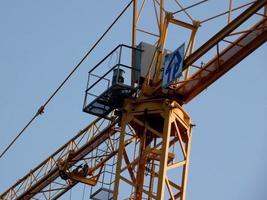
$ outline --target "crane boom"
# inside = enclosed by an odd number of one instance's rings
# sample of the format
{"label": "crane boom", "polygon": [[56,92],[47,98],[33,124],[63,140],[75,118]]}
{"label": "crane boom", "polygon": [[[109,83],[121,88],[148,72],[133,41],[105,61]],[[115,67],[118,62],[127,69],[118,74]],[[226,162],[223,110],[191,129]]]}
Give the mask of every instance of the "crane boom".
{"label": "crane boom", "polygon": [[[257,1],[231,22],[190,55],[184,60],[184,70],[192,66],[195,67],[197,62],[201,64],[203,57],[211,57],[207,62],[196,71],[184,80],[175,82],[170,86],[174,91],[169,91],[168,95],[172,95],[182,104],[188,103],[191,100],[212,84],[232,68],[265,42],[267,41],[267,26],[266,28],[267,19],[265,16],[261,17],[259,21],[254,20],[250,27],[245,31],[238,32],[237,28],[241,26],[257,14],[258,10],[267,5],[267,0]],[[210,53],[212,50],[216,52],[215,56],[211,56]],[[232,42],[231,37],[240,36]],[[155,91],[159,93],[159,90]]]}
{"label": "crane boom", "polygon": [[[247,20],[253,15],[257,13],[257,11],[266,5],[267,1],[265,0],[259,0],[257,1],[256,1],[247,9],[242,13],[239,16],[226,26],[203,45],[193,53],[190,57],[186,59],[185,64],[185,68],[187,67],[194,62],[205,53],[210,49],[220,42],[220,41],[237,28],[243,23]],[[265,17],[263,16],[263,18],[267,18]]]}
{"label": "crane boom", "polygon": [[[0,197],[1,200],[14,199],[30,199],[36,196],[49,199],[53,198],[58,197],[63,194],[62,191],[66,191],[76,184],[78,182],[71,182],[65,181],[60,180],[59,175],[59,169],[57,165],[57,161],[62,160],[66,160],[69,154],[70,150],[74,151],[72,158],[68,163],[69,164],[68,168],[71,168],[73,166],[91,152],[93,151],[97,151],[98,147],[103,143],[105,145],[104,141],[109,140],[112,136],[118,132],[115,127],[117,120],[113,121],[105,119],[98,118],[82,130],[69,141],[35,168],[32,170],[15,184],[3,193]],[[95,168],[94,171],[100,167],[100,162],[106,161],[110,158],[116,153],[116,149],[109,150],[109,152],[102,156],[102,161],[98,161],[94,159],[90,161],[91,165],[90,168]]]}
{"label": "crane boom", "polygon": [[[219,42],[223,42],[224,38],[217,42],[212,46],[218,48],[217,54],[211,59],[200,69],[196,72],[190,77],[184,83],[175,85],[175,91],[181,96],[183,103],[187,103],[208,87],[222,76],[228,71],[250,54],[256,49],[260,46],[267,41],[267,29],[266,25],[267,21],[266,17],[250,28],[247,32],[243,33],[239,38],[232,42],[225,48],[221,52],[219,49]],[[191,61],[195,54],[193,54],[184,62],[188,65]],[[205,45],[199,49],[201,52],[201,49],[205,49]],[[205,54],[200,55],[205,57]]]}

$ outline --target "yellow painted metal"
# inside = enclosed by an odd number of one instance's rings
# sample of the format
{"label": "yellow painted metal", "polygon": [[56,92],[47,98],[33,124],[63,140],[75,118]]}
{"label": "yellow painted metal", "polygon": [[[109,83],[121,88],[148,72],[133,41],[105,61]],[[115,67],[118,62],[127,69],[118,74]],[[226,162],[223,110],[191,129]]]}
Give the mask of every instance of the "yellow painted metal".
{"label": "yellow painted metal", "polygon": [[[164,0],[156,3],[159,5],[159,17],[155,9],[157,23],[159,27],[159,35],[153,34],[146,30],[141,29],[137,28],[138,22],[143,10],[146,1],[144,0],[142,4],[139,13],[137,8],[134,9],[134,15],[137,15],[137,19],[133,24],[133,30],[139,30],[150,35],[159,37],[155,50],[154,55],[152,59],[148,68],[147,74],[142,88],[142,92],[145,96],[149,96],[154,95],[156,90],[161,89],[159,76],[163,57],[163,53],[167,36],[168,29],[169,23],[171,23],[177,26],[191,30],[192,32],[188,45],[188,49],[187,54],[191,54],[193,50],[197,30],[200,25],[198,21],[193,20],[191,24],[174,18],[172,14],[165,11],[164,6]],[[151,75],[152,67],[155,66],[154,74]],[[187,69],[185,75],[187,78],[190,69]],[[137,1],[135,1],[136,5],[133,7],[137,6]],[[154,5],[155,8],[155,1],[153,1]],[[136,39],[132,39],[133,42]],[[154,62],[157,65],[153,65]],[[133,36],[136,37],[136,34]]]}
{"label": "yellow painted metal", "polygon": [[[196,35],[197,29],[199,26],[200,25],[199,22],[195,22],[196,26],[196,28],[192,30],[188,46],[186,52],[186,56],[190,56],[188,55],[192,54],[195,42]],[[187,80],[189,74],[190,66],[185,70],[185,76],[184,80]]]}
{"label": "yellow painted metal", "polygon": [[[69,172],[69,168],[71,165],[71,163],[75,153],[73,150],[70,150],[68,156],[66,160],[59,160],[57,163],[57,165],[59,169],[59,171],[64,172],[67,178],[72,181],[79,182],[89,185],[94,186],[98,183],[98,180],[102,172],[105,162],[100,161],[97,167],[93,168],[88,168],[88,166],[85,172],[82,168],[79,169],[78,167],[77,169],[72,171],[73,172]],[[95,170],[97,170],[98,168],[98,172],[95,176],[94,174]]]}
{"label": "yellow painted metal", "polygon": [[160,0],[160,9],[159,7],[160,11],[160,24],[159,22],[160,28],[160,34],[162,37],[163,33],[164,25],[163,26],[164,22],[164,16],[165,18],[164,8],[164,0]]}
{"label": "yellow painted metal", "polygon": [[[137,200],[145,198],[150,199],[163,199],[166,194],[165,188],[167,186],[170,197],[174,199],[179,196],[181,200],[185,200],[187,178],[189,162],[191,134],[191,120],[189,116],[177,102],[166,99],[149,99],[137,100],[127,99],[124,106],[125,109],[122,115],[121,126],[126,128],[126,124],[132,127],[135,131],[136,137],[139,144],[138,159],[132,159],[125,155],[127,151],[124,146],[125,130],[121,128],[121,136],[116,174],[114,192],[114,199],[120,199],[119,187],[121,180],[135,188],[133,194],[129,194],[129,198],[137,199]],[[168,178],[167,171],[177,169],[181,168],[182,174],[179,175],[178,171]],[[127,171],[131,180],[123,176]],[[149,182],[149,191],[146,190],[145,183]],[[158,167],[149,167],[153,160],[153,166],[156,164]],[[171,152],[170,147],[174,147],[176,152]]]}
{"label": "yellow painted metal", "polygon": [[169,23],[171,18],[171,14],[167,13],[166,12],[166,16],[163,24],[162,25],[162,26],[160,34],[159,43],[158,47],[159,47],[158,51],[157,62],[155,72],[153,78],[154,83],[158,82],[159,78],[160,70],[163,57],[163,54],[166,40],[168,28]]}
{"label": "yellow painted metal", "polygon": [[127,116],[123,115],[121,122],[121,130],[120,135],[119,148],[117,158],[116,173],[114,187],[114,192],[113,196],[114,200],[118,200],[119,189],[120,183],[119,185],[120,179],[120,175],[122,162],[124,149],[124,140],[126,132],[125,133],[126,126]]}
{"label": "yellow painted metal", "polygon": [[[137,11],[137,0],[133,0],[133,15],[132,24],[133,22],[132,27],[132,47],[136,47],[136,33],[137,29],[136,27]],[[132,66],[131,64],[132,68],[131,75],[131,80],[136,80],[135,73],[135,69],[134,71],[135,65],[135,53],[136,53],[134,49],[132,52],[131,60]],[[133,86],[133,83],[132,84]]]}
{"label": "yellow painted metal", "polygon": [[90,177],[90,179],[74,174],[70,174],[70,179],[76,181],[92,186],[95,186],[97,184],[98,180],[99,179],[91,179]]}
{"label": "yellow painted metal", "polygon": [[145,165],[148,157],[144,156],[144,152],[146,147],[147,137],[147,128],[145,127],[141,136],[140,137],[139,154],[138,166],[137,171],[137,181],[135,189],[135,196],[136,200],[142,200],[143,198],[143,188],[145,172]]}
{"label": "yellow painted metal", "polygon": [[229,0],[229,8],[228,19],[228,23],[232,22],[231,21],[232,13],[232,0]]}
{"label": "yellow painted metal", "polygon": [[170,18],[170,23],[183,27],[188,29],[192,30],[192,31],[197,29],[199,27],[195,25],[197,24],[190,24],[177,19],[173,18],[172,14]]}
{"label": "yellow painted metal", "polygon": [[171,121],[172,119],[170,110],[166,110],[164,114],[165,115],[164,120],[163,136],[162,153],[160,163],[159,176],[157,194],[157,200],[161,200],[164,199],[164,195],[165,183],[167,167],[168,155],[169,145],[171,126]]}
{"label": "yellow painted metal", "polygon": [[[79,144],[80,139],[75,138],[60,149],[56,154],[64,155],[69,152],[68,156],[52,156],[35,169],[43,169],[44,176],[40,178],[36,176],[40,171],[34,170],[25,178],[5,193],[11,199],[16,196],[20,198],[31,198],[34,194],[39,192],[58,177],[58,170],[62,170],[67,173],[72,183],[67,187],[63,188],[61,193],[56,195],[57,198],[72,187],[74,182],[81,182],[93,186],[97,184],[105,161],[117,154],[116,172],[113,195],[114,199],[120,199],[121,189],[121,181],[129,185],[134,188],[134,192],[129,194],[129,199],[165,199],[169,195],[169,199],[178,199],[185,200],[189,165],[192,125],[190,117],[176,101],[170,99],[175,96],[175,93],[168,93],[169,99],[164,99],[154,98],[154,94],[161,90],[159,77],[162,57],[167,35],[169,23],[191,30],[191,34],[186,52],[187,59],[185,63],[187,68],[185,74],[185,81],[181,81],[177,88],[175,88],[177,93],[181,94],[186,91],[180,86],[190,84],[190,82],[198,79],[189,77],[189,69],[199,57],[203,56],[208,50],[228,36],[241,33],[233,32],[239,25],[264,6],[264,15],[267,15],[267,9],[266,0],[257,1],[246,11],[239,17],[233,21],[194,53],[192,55],[197,30],[201,23],[193,20],[192,24],[176,19],[170,13],[166,13],[164,6],[164,0],[156,1],[152,1],[159,4],[159,16],[157,16],[157,24],[159,27],[159,34],[149,34],[159,37],[156,46],[155,55],[151,62],[144,86],[142,87],[141,96],[137,99],[126,99],[122,111],[122,115],[120,119],[107,125],[107,129],[102,130],[94,123],[86,128],[80,134],[88,135],[83,133],[92,129],[93,136],[86,142],[84,146]],[[92,150],[89,144],[96,146],[101,142],[110,140],[111,145],[107,147],[111,149],[107,158],[92,168],[86,175],[76,171],[68,172],[69,168],[74,165],[74,160],[82,160],[86,154]],[[146,0],[143,0],[141,6],[138,8],[138,0],[133,0],[133,9],[132,46],[136,46],[136,35],[137,30],[143,30],[143,32],[150,33],[149,31],[137,28],[138,23],[143,11]],[[251,47],[247,51],[251,51],[263,42],[267,40],[266,27],[267,20],[264,18],[257,24],[247,31],[243,31],[244,35],[253,31],[262,30],[260,39],[256,38]],[[217,71],[218,75],[214,74],[209,78],[207,83],[203,82],[194,90],[188,92],[185,102],[189,101],[207,86],[217,79],[231,67],[225,66],[223,72]],[[138,157],[131,157],[125,145],[128,144],[126,127],[130,126],[133,130],[133,137],[136,138],[135,144],[139,145]],[[114,132],[115,123],[120,127],[120,135],[118,147],[114,147],[110,137]],[[231,22],[232,0],[230,0],[228,22]],[[153,61],[157,62],[154,74],[150,74]],[[18,193],[20,186],[25,185],[25,191]],[[134,53],[132,55],[132,66],[135,66]],[[55,158],[63,159],[55,164]],[[233,46],[237,45],[238,41],[230,43]],[[206,69],[200,69],[199,73],[203,72]],[[168,176],[169,172],[173,172],[172,176]],[[182,174],[178,175],[180,167]],[[146,187],[145,183],[149,183],[148,188]],[[78,150],[72,151],[78,146]],[[56,169],[49,166],[57,166]],[[99,172],[93,176],[93,172]],[[122,173],[128,173],[127,177]],[[176,150],[172,153],[171,148]],[[30,181],[35,178],[37,181]],[[233,63],[238,62],[234,59]],[[240,52],[245,55],[246,53]]]}

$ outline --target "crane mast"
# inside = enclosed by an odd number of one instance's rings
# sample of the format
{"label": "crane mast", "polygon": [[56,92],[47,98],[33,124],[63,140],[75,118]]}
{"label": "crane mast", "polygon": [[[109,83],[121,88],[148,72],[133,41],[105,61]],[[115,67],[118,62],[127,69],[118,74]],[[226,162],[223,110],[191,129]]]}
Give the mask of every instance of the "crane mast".
{"label": "crane mast", "polygon": [[[114,67],[102,76],[96,75],[99,79],[87,88],[84,106],[84,111],[99,117],[82,130],[73,138],[26,175],[11,187],[1,194],[0,200],[19,199],[58,199],[78,183],[88,184],[91,188],[90,199],[158,199],[178,199],[185,200],[189,165],[193,123],[188,113],[183,109],[182,105],[188,103],[195,97],[221,77],[261,45],[267,41],[267,0],[257,0],[250,4],[239,16],[232,20],[229,9],[228,24],[201,46],[194,50],[197,32],[201,25],[200,21],[192,20],[191,23],[180,20],[175,17],[175,13],[167,12],[164,0],[153,1],[155,11],[158,34],[139,28],[141,17],[146,14],[144,7],[146,1],[133,0],[132,37],[132,46],[119,45],[104,59],[97,64],[88,74],[92,74],[103,64],[107,57],[118,51],[120,56],[125,48],[129,50],[131,57],[130,64],[124,65],[121,57]],[[190,32],[189,42],[185,45],[182,65],[182,71],[177,78],[175,74],[169,75],[175,78],[163,86],[165,72],[164,65],[167,61],[167,55],[172,56],[170,64],[182,47],[172,52],[166,49],[166,42],[168,38],[168,29],[170,25],[185,29]],[[112,85],[109,85],[107,90],[93,100],[89,100],[95,87],[113,73]],[[153,46],[143,43],[137,44],[139,33],[158,38]],[[143,62],[137,55],[143,55],[145,48],[150,48],[149,58],[144,69]],[[260,16],[258,20],[254,20],[246,30],[239,31],[238,28],[244,24],[255,15]],[[123,75],[127,69],[130,75],[128,84]],[[201,66],[197,66],[204,58],[208,60]],[[183,7],[180,12],[187,11]]]}

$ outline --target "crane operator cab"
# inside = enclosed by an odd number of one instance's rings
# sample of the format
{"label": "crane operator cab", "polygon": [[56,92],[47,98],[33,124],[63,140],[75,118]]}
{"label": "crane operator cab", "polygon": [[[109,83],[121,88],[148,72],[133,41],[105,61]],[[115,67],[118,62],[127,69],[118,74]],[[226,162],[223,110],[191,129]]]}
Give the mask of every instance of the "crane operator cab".
{"label": "crane operator cab", "polygon": [[[136,47],[137,48],[121,44],[114,49],[94,67],[89,72],[88,80],[83,109],[84,112],[101,117],[106,117],[112,110],[121,110],[125,98],[134,98],[138,97],[138,92],[147,77],[148,72],[151,74],[148,79],[151,79],[155,71],[157,59],[155,59],[156,46],[142,42]],[[167,88],[172,82],[177,80],[181,74],[183,57],[176,53],[177,51],[172,52],[165,50],[163,52],[163,58],[161,61],[159,78],[162,83],[162,88]],[[178,48],[179,52],[183,52],[183,48]]]}

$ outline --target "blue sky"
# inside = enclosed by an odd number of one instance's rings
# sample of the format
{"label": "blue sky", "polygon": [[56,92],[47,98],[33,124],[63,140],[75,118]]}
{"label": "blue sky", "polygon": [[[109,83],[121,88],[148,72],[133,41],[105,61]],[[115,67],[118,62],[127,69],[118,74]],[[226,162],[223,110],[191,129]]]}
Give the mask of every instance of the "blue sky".
{"label": "blue sky", "polygon": [[[121,1],[73,1],[64,1],[2,0],[0,4],[0,89],[1,93],[0,104],[0,151],[2,151],[37,110],[40,106],[78,62],[127,2]],[[193,130],[193,140],[191,152],[191,165],[189,170],[188,195],[189,200],[203,199],[216,200],[228,199],[232,200],[241,199],[252,199],[265,200],[267,195],[266,187],[267,181],[267,122],[267,71],[266,67],[267,45],[265,44],[239,64],[222,78],[185,106],[193,121],[197,125]],[[130,44],[130,13],[128,13],[80,68],[46,109],[45,114],[39,117],[4,157],[0,159],[0,191],[2,192],[52,153],[92,120],[92,116],[82,112],[82,106],[88,71],[96,63],[108,52],[120,43]],[[219,5],[213,4],[209,12],[217,12]],[[175,36],[170,35],[171,39],[175,41]],[[209,35],[214,30],[210,28]],[[241,0],[234,3],[241,4]]]}

